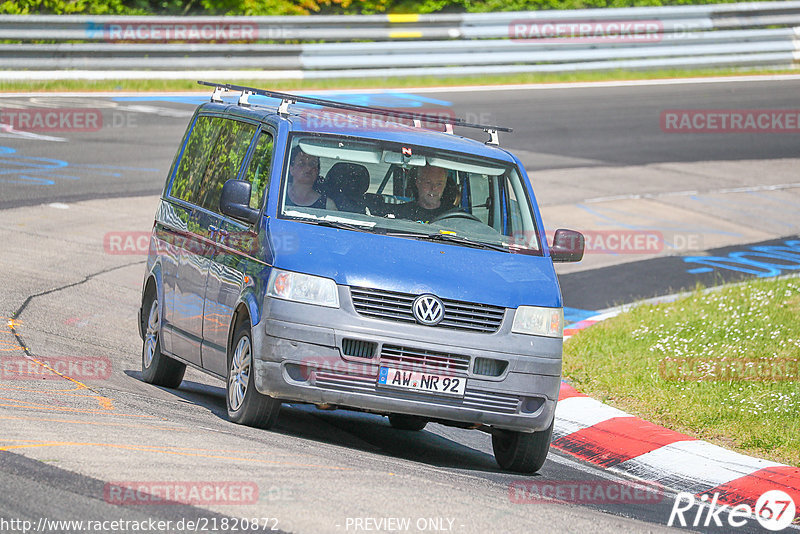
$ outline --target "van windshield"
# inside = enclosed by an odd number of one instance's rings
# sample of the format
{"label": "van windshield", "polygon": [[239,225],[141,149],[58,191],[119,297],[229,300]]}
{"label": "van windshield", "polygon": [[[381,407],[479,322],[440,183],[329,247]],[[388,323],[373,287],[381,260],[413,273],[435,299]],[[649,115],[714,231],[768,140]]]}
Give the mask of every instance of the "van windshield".
{"label": "van windshield", "polygon": [[385,141],[314,135],[295,135],[290,145],[290,155],[283,174],[280,207],[280,216],[310,223],[419,239],[439,240],[461,245],[513,252],[540,253],[541,249],[536,229],[536,219],[519,173],[514,165],[475,156]]}

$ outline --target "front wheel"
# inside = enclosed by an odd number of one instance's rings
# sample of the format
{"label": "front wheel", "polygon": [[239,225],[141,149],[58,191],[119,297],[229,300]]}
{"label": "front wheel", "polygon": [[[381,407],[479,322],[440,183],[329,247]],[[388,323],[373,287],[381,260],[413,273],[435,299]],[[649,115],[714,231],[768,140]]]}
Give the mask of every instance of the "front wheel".
{"label": "front wheel", "polygon": [[227,408],[229,419],[235,423],[259,428],[268,429],[276,424],[281,404],[278,400],[262,394],[257,391],[254,384],[254,376],[253,353],[249,320],[245,320],[238,325],[235,332],[232,347],[229,357],[227,388]]}
{"label": "front wheel", "polygon": [[145,298],[143,308],[148,314],[146,323],[144,327],[144,336],[142,354],[142,377],[145,382],[164,387],[177,388],[182,381],[186,368],[185,364],[177,361],[161,353],[161,310],[157,296],[154,291],[150,291]]}
{"label": "front wheel", "polygon": [[553,427],[553,421],[546,430],[530,433],[525,433],[517,431],[499,430],[494,430],[492,436],[492,442],[495,458],[500,467],[506,470],[524,473],[535,473],[541,468],[545,461],[548,453]]}

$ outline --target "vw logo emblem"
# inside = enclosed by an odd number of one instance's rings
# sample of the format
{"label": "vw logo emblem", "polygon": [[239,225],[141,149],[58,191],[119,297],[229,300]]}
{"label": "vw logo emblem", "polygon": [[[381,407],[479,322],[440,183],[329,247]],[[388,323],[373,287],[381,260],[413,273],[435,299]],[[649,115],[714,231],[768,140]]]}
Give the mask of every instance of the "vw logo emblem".
{"label": "vw logo emblem", "polygon": [[444,318],[444,305],[440,299],[433,295],[422,295],[416,298],[413,303],[412,308],[414,316],[420,324],[431,326],[438,324]]}

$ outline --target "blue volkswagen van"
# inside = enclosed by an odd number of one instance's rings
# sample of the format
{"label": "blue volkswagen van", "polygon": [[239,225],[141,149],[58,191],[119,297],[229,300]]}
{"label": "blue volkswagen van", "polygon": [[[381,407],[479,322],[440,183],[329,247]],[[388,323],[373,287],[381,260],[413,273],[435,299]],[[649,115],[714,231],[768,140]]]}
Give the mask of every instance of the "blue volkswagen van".
{"label": "blue volkswagen van", "polygon": [[[144,381],[166,387],[179,387],[187,365],[226,381],[228,414],[232,422],[264,428],[275,425],[282,402],[311,403],[322,409],[349,409],[384,415],[397,430],[421,430],[429,422],[490,432],[497,463],[506,470],[537,472],[547,456],[560,384],[563,322],[562,300],[553,261],[579,261],[584,253],[581,234],[560,229],[549,247],[531,184],[518,158],[498,145],[498,127],[467,124],[460,120],[373,108],[236,86],[200,82],[215,87],[211,101],[198,107],[178,148],[155,217],[139,315]],[[490,136],[485,143],[452,134],[453,127],[482,127]],[[256,95],[278,99],[256,105]],[[229,92],[239,93],[238,101],[221,98]]]}

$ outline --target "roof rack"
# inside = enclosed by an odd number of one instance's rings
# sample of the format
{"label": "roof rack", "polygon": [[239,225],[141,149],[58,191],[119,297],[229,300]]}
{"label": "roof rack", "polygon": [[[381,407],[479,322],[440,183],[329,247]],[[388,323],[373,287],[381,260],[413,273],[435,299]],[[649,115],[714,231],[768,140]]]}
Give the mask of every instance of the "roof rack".
{"label": "roof rack", "polygon": [[211,100],[215,102],[222,102],[222,92],[229,91],[242,93],[237,104],[242,105],[249,105],[248,95],[257,95],[279,99],[281,103],[278,109],[278,113],[285,116],[288,114],[288,106],[298,102],[366,113],[382,115],[397,118],[412,119],[417,127],[421,126],[422,121],[446,125],[446,131],[452,134],[452,126],[483,129],[490,137],[486,144],[499,145],[499,139],[498,132],[513,132],[512,128],[498,126],[469,123],[460,118],[445,118],[441,116],[403,111],[385,108],[352,104],[261,89],[243,86],[203,81],[197,81],[198,84],[214,88]]}

